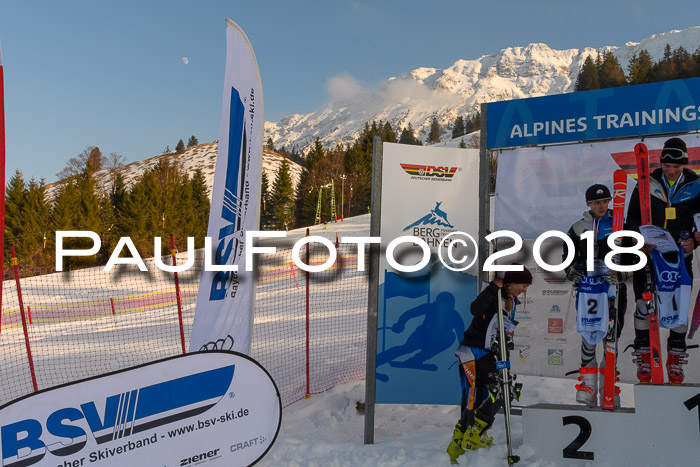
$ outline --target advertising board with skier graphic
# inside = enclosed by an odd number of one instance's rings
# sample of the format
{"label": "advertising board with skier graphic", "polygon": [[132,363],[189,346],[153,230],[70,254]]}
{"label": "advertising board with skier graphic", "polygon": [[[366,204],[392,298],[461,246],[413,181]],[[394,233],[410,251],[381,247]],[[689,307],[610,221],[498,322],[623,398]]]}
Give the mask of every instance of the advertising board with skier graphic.
{"label": "advertising board with skier graphic", "polygon": [[[471,320],[469,306],[477,293],[477,266],[459,273],[449,269],[452,265],[440,260],[438,250],[447,248],[454,241],[452,254],[461,258],[475,254],[475,245],[465,246],[454,238],[460,232],[471,233],[475,238],[478,230],[478,150],[422,147],[384,143],[382,193],[381,236],[383,249],[393,239],[404,236],[414,236],[424,241],[430,249],[430,264],[415,273],[406,273],[393,269],[382,254],[380,264],[377,342],[377,403],[404,403],[453,404],[459,402],[459,392],[454,389],[458,381],[454,352]],[[404,242],[393,255],[401,265],[413,265],[423,257],[422,250]]]}

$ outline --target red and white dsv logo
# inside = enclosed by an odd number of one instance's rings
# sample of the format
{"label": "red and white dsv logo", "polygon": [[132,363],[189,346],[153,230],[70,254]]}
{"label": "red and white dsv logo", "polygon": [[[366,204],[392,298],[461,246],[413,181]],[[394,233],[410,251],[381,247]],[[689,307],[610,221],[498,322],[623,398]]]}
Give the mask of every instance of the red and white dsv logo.
{"label": "red and white dsv logo", "polygon": [[454,177],[458,167],[439,166],[421,165],[400,163],[400,165],[404,171],[410,175],[427,177],[450,178]]}

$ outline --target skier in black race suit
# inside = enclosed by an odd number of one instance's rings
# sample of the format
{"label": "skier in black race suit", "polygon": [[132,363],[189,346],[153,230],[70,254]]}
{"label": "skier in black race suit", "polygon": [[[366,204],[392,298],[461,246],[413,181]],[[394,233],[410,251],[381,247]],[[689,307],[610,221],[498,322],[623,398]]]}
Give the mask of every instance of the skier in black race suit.
{"label": "skier in black race suit", "polygon": [[494,439],[485,433],[492,426],[497,412],[503,403],[500,399],[492,400],[489,394],[489,386],[497,385],[496,348],[492,348],[492,338],[498,335],[498,290],[502,289],[504,317],[504,326],[511,339],[515,328],[514,318],[519,295],[525,292],[532,283],[532,276],[529,270],[523,266],[523,271],[511,271],[505,272],[503,279],[496,277],[477,297],[471,304],[472,321],[455,353],[458,358],[469,388],[463,388],[463,408],[460,420],[456,425],[452,438],[447,450],[452,462],[456,464],[456,459],[468,449],[474,450],[483,447],[491,446]]}
{"label": "skier in black race suit", "polygon": [[[660,158],[661,166],[650,174],[650,199],[652,223],[669,231],[678,244],[683,246],[686,269],[692,278],[692,252],[698,245],[698,240],[692,236],[686,239],[681,238],[681,233],[693,231],[693,215],[700,211],[700,180],[697,174],[684,166],[688,164],[688,156],[686,144],[681,138],[671,138],[665,142]],[[635,338],[634,345],[634,361],[637,365],[637,376],[641,384],[651,382],[651,364],[648,317],[648,311],[642,297],[646,281],[646,272],[642,269],[634,273],[633,284],[636,303],[636,309],[634,317]],[[682,384],[684,377],[682,365],[687,362],[686,344],[687,324],[671,329],[667,342],[668,353],[666,363],[669,382],[673,384]],[[641,224],[641,215],[638,190],[638,185],[634,190],[629,204],[626,225],[630,230],[637,230]]]}

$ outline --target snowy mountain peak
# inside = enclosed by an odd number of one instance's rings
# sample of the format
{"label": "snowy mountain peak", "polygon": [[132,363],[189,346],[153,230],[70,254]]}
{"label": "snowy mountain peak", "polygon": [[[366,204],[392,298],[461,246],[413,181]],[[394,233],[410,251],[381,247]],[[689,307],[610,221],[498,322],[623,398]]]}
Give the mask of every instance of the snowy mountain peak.
{"label": "snowy mountain peak", "polygon": [[294,148],[298,151],[307,149],[318,136],[327,148],[339,143],[352,143],[368,121],[379,120],[390,121],[396,132],[410,123],[423,140],[427,137],[432,117],[437,116],[445,138],[458,115],[466,116],[477,112],[481,103],[562,93],[573,91],[577,77],[586,58],[607,52],[613,53],[625,70],[632,55],[646,48],[654,61],[660,59],[667,44],[673,49],[682,46],[692,54],[700,45],[700,25],[683,30],[675,30],[653,35],[639,42],[627,42],[623,47],[611,46],[595,48],[556,50],[543,43],[533,43],[526,46],[509,47],[493,54],[484,55],[474,60],[460,59],[445,69],[426,67],[417,68],[399,77],[389,77],[377,91],[360,91],[357,95],[331,102],[317,110],[305,115],[290,115],[277,122],[265,122],[265,139],[271,136],[276,147]]}

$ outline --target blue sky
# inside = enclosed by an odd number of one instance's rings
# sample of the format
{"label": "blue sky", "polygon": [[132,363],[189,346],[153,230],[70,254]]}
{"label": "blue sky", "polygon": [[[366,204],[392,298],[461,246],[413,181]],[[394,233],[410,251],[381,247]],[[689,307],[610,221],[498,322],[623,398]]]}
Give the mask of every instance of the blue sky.
{"label": "blue sky", "polygon": [[339,92],[338,83],[350,83],[374,89],[390,76],[399,76],[419,66],[443,68],[460,59],[474,59],[509,46],[522,46],[539,41],[558,49],[623,45],[628,41],[638,41],[653,34],[697,25],[697,0],[663,2],[643,0],[586,1],[562,0],[423,1],[365,0],[256,1],[210,0],[191,1],[71,0],[58,1],[0,0],[0,39],[5,77],[7,178],[18,168],[28,177],[44,178],[51,183],[70,158],[92,144],[106,154],[117,152],[131,162],[151,157],[194,134],[202,144],[218,138],[225,54],[225,17],[229,17],[243,27],[255,50],[262,78],[266,120],[274,121],[293,113],[304,113],[317,109]]}

